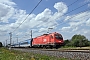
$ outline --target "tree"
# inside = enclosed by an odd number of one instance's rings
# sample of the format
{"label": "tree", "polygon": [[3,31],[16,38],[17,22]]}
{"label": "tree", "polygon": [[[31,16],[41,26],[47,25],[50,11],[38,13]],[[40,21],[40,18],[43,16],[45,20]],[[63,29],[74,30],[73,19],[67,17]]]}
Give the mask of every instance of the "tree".
{"label": "tree", "polygon": [[90,46],[90,41],[88,41],[88,46]]}
{"label": "tree", "polygon": [[81,34],[77,35],[74,35],[71,40],[72,45],[78,47],[88,46],[89,45],[88,40],[84,35],[79,35]]}
{"label": "tree", "polygon": [[2,47],[2,43],[0,41],[0,47]]}
{"label": "tree", "polygon": [[68,40],[64,40],[64,46],[70,46],[70,40],[66,39]]}

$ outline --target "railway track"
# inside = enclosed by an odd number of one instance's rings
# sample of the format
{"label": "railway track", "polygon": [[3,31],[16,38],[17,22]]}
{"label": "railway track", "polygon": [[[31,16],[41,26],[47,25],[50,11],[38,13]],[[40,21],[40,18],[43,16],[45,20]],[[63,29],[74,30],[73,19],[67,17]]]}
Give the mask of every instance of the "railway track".
{"label": "railway track", "polygon": [[22,48],[24,49],[20,48],[21,49],[17,48],[18,49],[15,48],[14,50],[19,50],[25,52],[32,52],[36,54],[42,54],[46,55],[59,57],[68,58],[70,60],[72,59],[77,60],[90,60],[90,50],[86,50],[88,49],[85,50],[86,49],[83,50],[65,50],[67,49],[64,50],[60,49],[62,50],[58,49],[41,49],[27,48]]}
{"label": "railway track", "polygon": [[35,50],[48,51],[53,51],[66,52],[81,52],[86,53],[90,53],[90,49],[48,49],[36,48],[17,48],[20,49],[26,49],[31,50]]}

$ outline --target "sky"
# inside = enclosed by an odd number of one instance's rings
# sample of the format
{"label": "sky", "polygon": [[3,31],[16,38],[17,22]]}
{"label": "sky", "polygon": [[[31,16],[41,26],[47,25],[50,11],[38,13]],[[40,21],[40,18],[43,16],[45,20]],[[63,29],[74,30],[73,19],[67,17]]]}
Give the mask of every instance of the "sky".
{"label": "sky", "polygon": [[[29,31],[33,30],[32,31],[33,38],[37,36],[39,36],[43,34],[46,34],[47,32],[51,33],[53,32],[57,32],[61,34],[62,34],[62,35],[65,41],[65,39],[71,39],[73,35],[78,34],[80,34],[86,36],[87,39],[90,40],[90,0],[42,0],[38,6],[36,8],[34,7],[38,4],[40,0],[0,0],[0,41],[4,43],[6,42],[6,39],[8,44],[10,41],[10,34],[8,33],[12,32],[12,43],[16,43],[17,42],[17,38],[18,36],[18,41],[22,41],[30,38],[31,32]],[[35,10],[31,13],[31,11],[35,8]],[[51,28],[53,29],[48,29]]]}

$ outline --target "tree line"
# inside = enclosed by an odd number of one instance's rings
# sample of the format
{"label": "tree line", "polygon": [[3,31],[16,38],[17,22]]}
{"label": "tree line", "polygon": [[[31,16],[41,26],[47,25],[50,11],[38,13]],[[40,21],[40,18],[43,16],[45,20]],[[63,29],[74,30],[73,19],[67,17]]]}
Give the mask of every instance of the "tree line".
{"label": "tree line", "polygon": [[69,46],[76,47],[83,47],[90,46],[90,41],[83,35],[78,34],[80,35],[75,34],[77,35],[75,35],[69,40],[70,39],[64,40],[64,46],[66,46],[71,47]]}

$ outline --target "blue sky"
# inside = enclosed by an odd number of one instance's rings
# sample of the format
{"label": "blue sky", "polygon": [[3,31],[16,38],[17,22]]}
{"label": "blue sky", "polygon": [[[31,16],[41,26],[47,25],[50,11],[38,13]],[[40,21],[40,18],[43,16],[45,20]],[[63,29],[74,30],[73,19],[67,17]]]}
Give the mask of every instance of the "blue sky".
{"label": "blue sky", "polygon": [[[70,9],[67,11],[71,11],[71,10],[76,8],[84,4],[85,2],[85,0],[69,0],[70,1],[66,0],[52,0],[54,1],[50,0],[43,0],[42,3],[41,2],[38,8],[36,8],[36,10],[32,13],[37,14],[41,12],[46,8],[48,8],[52,10],[54,12],[58,11],[53,7],[55,3],[59,2],[63,2],[68,6],[70,7],[67,7]],[[40,0],[32,0],[34,1],[29,0],[25,1],[25,0],[24,1],[20,0],[19,1],[17,0],[13,0],[13,3],[14,1],[17,5],[17,8],[24,10],[28,11],[27,12],[27,13],[31,13],[30,12],[36,5],[39,1]],[[75,11],[74,12],[75,14],[75,12],[78,13],[79,11],[83,11],[85,7],[86,9],[87,7],[87,5],[83,6],[82,8],[78,9]],[[72,4],[73,5],[69,6],[70,4]],[[77,2],[75,3],[74,3],[75,1]],[[73,4],[71,3],[73,3],[75,4]],[[88,1],[89,0],[87,0],[87,1]],[[73,12],[72,12],[72,13],[73,13]]]}
{"label": "blue sky", "polygon": [[[16,38],[18,34],[19,41],[24,40],[30,38],[30,31],[33,30],[33,37],[35,37],[41,35],[45,33],[47,33],[49,27],[50,28],[54,28],[48,31],[51,33],[52,32],[58,32],[62,34],[64,39],[71,39],[72,36],[76,34],[78,34],[85,35],[90,41],[90,9],[89,11],[90,7],[90,0],[42,0],[42,1],[39,5],[33,12],[33,13],[29,15],[30,16],[25,20],[26,16],[27,18],[27,16],[37,4],[40,0],[7,0],[3,1],[5,0],[0,0],[0,36],[1,42],[5,42],[7,39],[9,43],[9,33],[12,32],[12,41],[16,42]],[[26,21],[17,29],[16,29],[24,20]]]}

